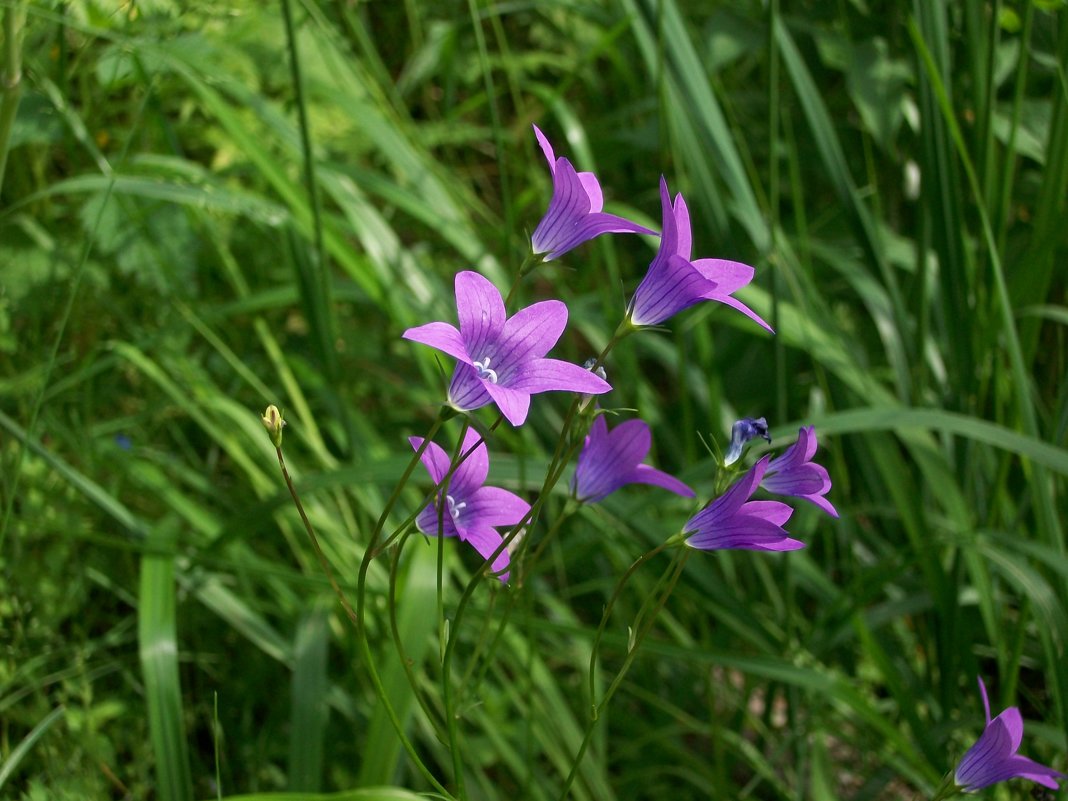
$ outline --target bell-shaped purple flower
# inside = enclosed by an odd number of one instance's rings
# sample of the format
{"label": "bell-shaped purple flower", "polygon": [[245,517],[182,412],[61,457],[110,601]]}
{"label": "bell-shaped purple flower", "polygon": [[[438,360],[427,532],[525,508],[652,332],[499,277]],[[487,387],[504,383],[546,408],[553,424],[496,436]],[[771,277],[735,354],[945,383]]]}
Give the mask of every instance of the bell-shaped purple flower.
{"label": "bell-shaped purple flower", "polygon": [[749,499],[760,483],[768,466],[770,456],[765,456],[721,496],[691,518],[685,525],[686,543],[692,547],[703,550],[738,549],[769,551],[785,551],[803,548],[804,543],[791,538],[783,528],[793,511],[789,505],[775,501],[753,501]]}
{"label": "bell-shaped purple flower", "polygon": [[576,469],[571,481],[571,489],[577,499],[585,503],[596,503],[626,484],[641,483],[656,486],[686,497],[694,497],[694,492],[686,484],[664,472],[642,463],[651,448],[651,437],[648,425],[642,420],[628,420],[609,431],[604,415],[598,415],[594,420],[578,458]]}
{"label": "bell-shaped purple flower", "polygon": [[597,177],[592,172],[578,172],[566,157],[555,158],[553,148],[536,124],[533,129],[551,170],[553,178],[553,192],[548,209],[532,235],[532,250],[535,255],[542,255],[544,261],[553,260],[581,244],[604,233],[642,233],[656,235],[654,231],[615,215],[603,213],[603,196]]}
{"label": "bell-shaped purple flower", "polygon": [[[489,462],[487,448],[476,431],[468,428],[464,438],[461,455],[470,453],[453,472],[445,492],[445,507],[439,511],[440,497],[421,511],[416,520],[417,529],[430,536],[456,536],[473,547],[487,561],[501,545],[504,539],[496,527],[517,525],[527,514],[531,506],[512,492],[500,488],[483,486],[488,474]],[[450,460],[445,451],[432,441],[420,457],[434,484],[440,483],[449,470]],[[509,553],[505,548],[493,561],[492,569],[502,582],[508,579]],[[408,440],[416,451],[423,444],[423,438],[413,437]]]}
{"label": "bell-shaped purple flower", "polygon": [[744,418],[736,421],[732,427],[731,439],[730,444],[724,458],[724,466],[729,466],[738,460],[741,456],[745,445],[751,440],[757,437],[761,437],[770,443],[771,439],[768,432],[768,428],[765,418]]}
{"label": "bell-shaped purple flower", "polygon": [[811,461],[817,449],[817,441],[813,425],[800,428],[798,439],[788,450],[771,460],[761,484],[764,489],[776,494],[802,498],[811,502],[830,515],[837,518],[839,514],[829,500],[824,497],[831,488],[831,482],[827,469]]}
{"label": "bell-shaped purple flower", "polygon": [[458,360],[448,391],[449,404],[461,411],[473,410],[493,402],[513,426],[523,425],[528,413],[531,394],[549,391],[570,391],[587,394],[601,394],[612,389],[606,381],[578,365],[544,357],[559,339],[567,322],[568,312],[565,303],[553,300],[534,303],[508,318],[501,294],[491,282],[476,272],[462,271],[455,276],[455,289],[459,329],[445,322],[433,322],[405,330],[403,337],[441,350]]}
{"label": "bell-shaped purple flower", "polygon": [[988,695],[983,681],[980,677],[978,681],[984,707],[986,727],[979,739],[966,753],[957,766],[954,777],[955,784],[965,792],[975,792],[992,784],[1015,778],[1024,778],[1051,789],[1058,789],[1058,780],[1068,778],[1065,774],[1038,763],[1017,753],[1022,740],[1023,724],[1019,708],[1009,707],[991,721]]}
{"label": "bell-shaped purple flower", "polygon": [[660,247],[644,278],[631,299],[627,312],[629,321],[636,326],[654,325],[703,300],[715,300],[737,309],[772,333],[773,329],[746,305],[731,295],[752,280],[755,270],[748,265],[720,259],[690,259],[692,244],[690,219],[687,206],[681,194],[677,194],[673,206],[666,180],[661,176],[661,191],[663,222]]}

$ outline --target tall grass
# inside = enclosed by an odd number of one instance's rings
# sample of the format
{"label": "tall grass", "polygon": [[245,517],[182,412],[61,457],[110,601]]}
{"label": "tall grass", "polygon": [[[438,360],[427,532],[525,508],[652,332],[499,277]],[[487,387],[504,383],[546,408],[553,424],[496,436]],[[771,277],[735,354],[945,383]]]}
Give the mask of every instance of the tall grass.
{"label": "tall grass", "polygon": [[[695,220],[695,253],[750,262],[758,276],[743,298],[778,329],[774,341],[717,309],[696,308],[612,356],[610,378],[653,427],[656,462],[709,495],[714,470],[699,437],[722,439],[737,416],[767,414],[777,443],[814,422],[833,478],[838,523],[801,509],[790,529],[809,546],[782,559],[708,553],[693,557],[597,728],[569,798],[605,800],[654,798],[881,799],[926,798],[982,727],[975,676],[992,686],[995,708],[1019,704],[1028,722],[1024,753],[1065,770],[1068,744],[1068,554],[1063,523],[1068,472],[1064,210],[1068,196],[1068,18],[1061,2],[701,3],[649,0],[550,3],[305,3],[0,4],[0,15],[18,24],[22,89],[0,184],[0,526],[0,789],[14,797],[198,797],[340,792],[336,799],[404,799],[429,788],[401,745],[296,515],[257,415],[270,402],[287,412],[286,458],[329,563],[351,593],[370,530],[441,397],[442,374],[434,358],[398,339],[405,327],[452,316],[452,274],[473,267],[505,287],[549,198],[549,177],[528,125],[536,121],[580,167],[598,172],[611,210],[657,225],[659,174],[686,195]],[[635,490],[580,512],[548,549],[542,570],[523,588],[480,587],[458,632],[451,675],[468,798],[556,799],[590,720],[585,677],[596,628],[617,579],[637,557],[677,531],[690,507]],[[424,763],[455,789],[445,716],[434,544],[413,539],[396,565],[378,558],[368,574],[369,637],[385,693]],[[604,345],[653,252],[648,242],[606,237],[540,270],[521,289],[524,301],[560,296],[571,308],[570,334],[555,353],[578,362]],[[551,453],[564,402],[545,395],[523,429],[498,431],[494,481],[521,493],[534,491]],[[667,562],[637,573],[607,622],[595,680],[603,693],[627,658],[629,631]],[[477,564],[449,551],[443,577],[447,615]],[[399,523],[423,497],[413,485],[393,515]],[[563,509],[562,488],[547,501],[545,521]],[[994,797],[1025,798],[1029,787],[1006,785]]]}

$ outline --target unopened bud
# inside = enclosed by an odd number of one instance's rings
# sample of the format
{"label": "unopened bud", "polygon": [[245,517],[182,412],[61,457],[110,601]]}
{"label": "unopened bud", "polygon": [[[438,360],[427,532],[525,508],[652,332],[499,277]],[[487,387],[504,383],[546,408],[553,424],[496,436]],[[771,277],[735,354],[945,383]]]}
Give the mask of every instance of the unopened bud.
{"label": "unopened bud", "polygon": [[744,418],[738,421],[733,425],[730,445],[724,459],[724,465],[729,466],[738,460],[742,454],[745,445],[753,438],[760,437],[771,443],[765,418],[761,417],[756,419],[750,418]]}
{"label": "unopened bud", "polygon": [[269,405],[261,417],[263,424],[267,431],[275,448],[281,448],[282,436],[282,431],[286,423],[277,407],[273,405]]}

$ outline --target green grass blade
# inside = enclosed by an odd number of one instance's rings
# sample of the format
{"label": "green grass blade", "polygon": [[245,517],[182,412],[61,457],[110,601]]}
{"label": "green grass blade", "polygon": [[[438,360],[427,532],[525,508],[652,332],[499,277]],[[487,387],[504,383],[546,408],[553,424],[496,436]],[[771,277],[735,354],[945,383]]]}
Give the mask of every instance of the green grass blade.
{"label": "green grass blade", "polygon": [[188,801],[194,797],[183,715],[182,697],[178,667],[178,648],[176,622],[175,545],[177,535],[171,526],[165,523],[150,530],[146,544],[148,549],[142,558],[138,613],[138,641],[151,739],[156,762],[157,790],[161,801]]}

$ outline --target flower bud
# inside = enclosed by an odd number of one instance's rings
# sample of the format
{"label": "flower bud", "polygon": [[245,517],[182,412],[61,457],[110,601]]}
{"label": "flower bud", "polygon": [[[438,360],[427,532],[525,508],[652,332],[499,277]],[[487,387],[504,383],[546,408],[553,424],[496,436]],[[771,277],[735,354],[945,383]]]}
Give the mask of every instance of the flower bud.
{"label": "flower bud", "polygon": [[269,405],[261,417],[262,422],[270,437],[273,445],[277,448],[281,448],[282,436],[282,430],[286,423],[277,407],[273,405]]}
{"label": "flower bud", "polygon": [[744,418],[733,424],[730,444],[724,459],[724,466],[729,466],[738,460],[741,456],[747,442],[756,437],[761,437],[770,443],[771,439],[768,433],[768,428],[765,418]]}

